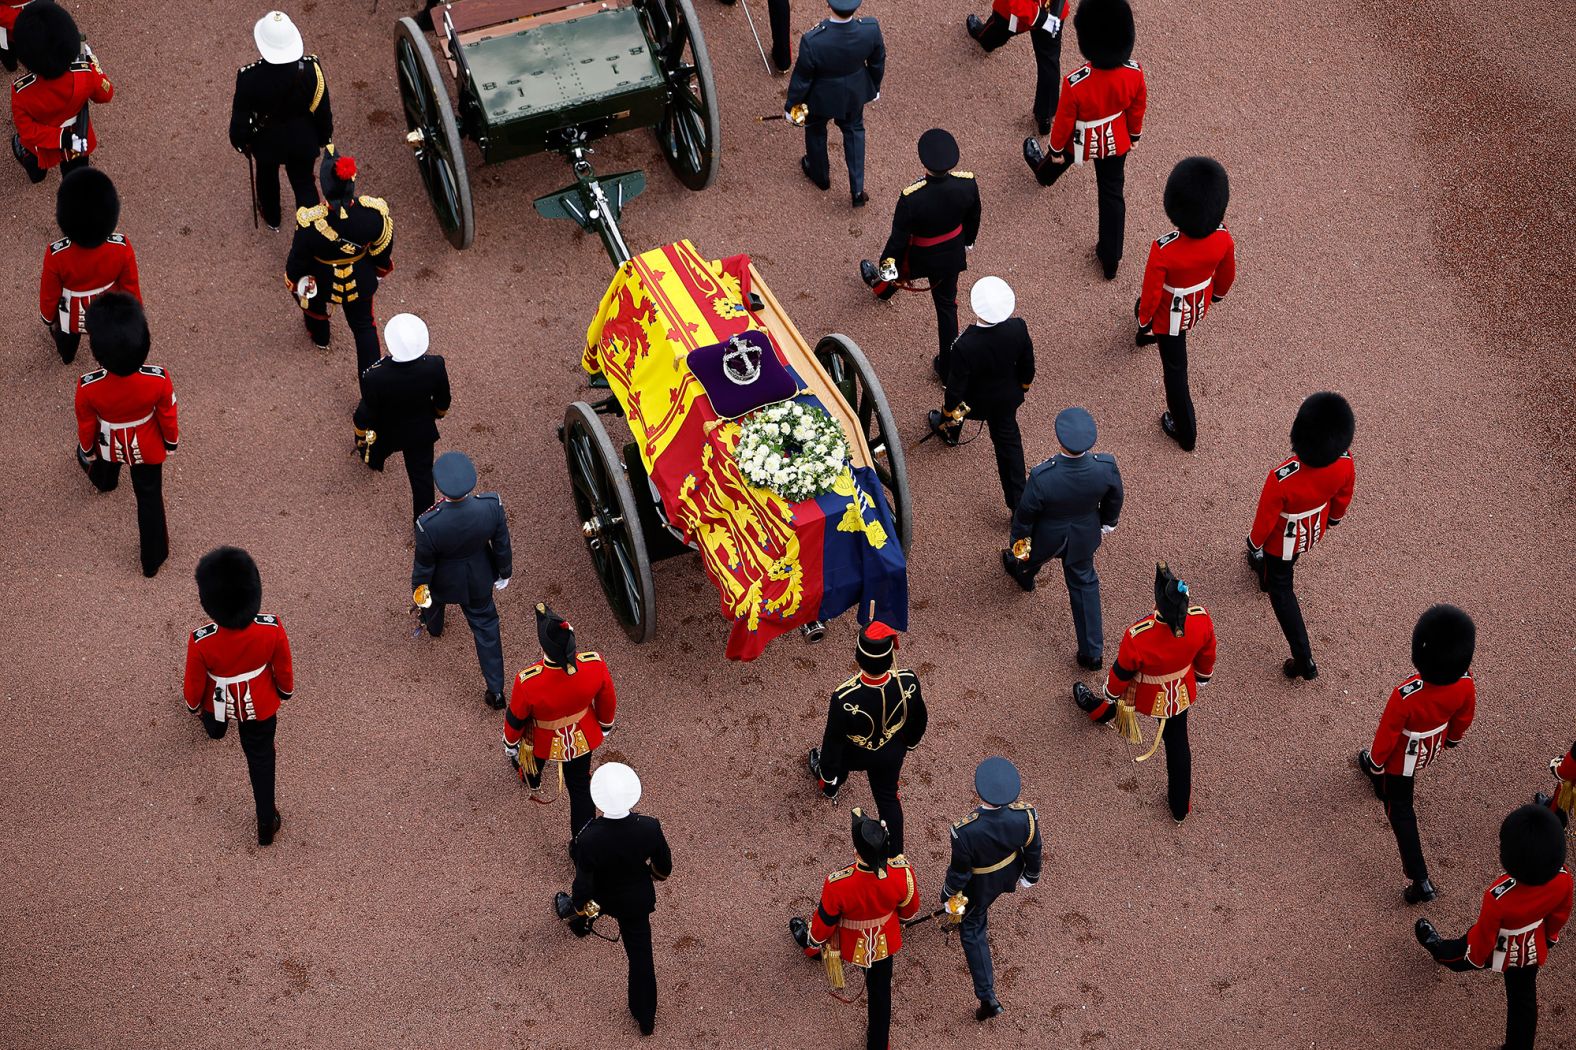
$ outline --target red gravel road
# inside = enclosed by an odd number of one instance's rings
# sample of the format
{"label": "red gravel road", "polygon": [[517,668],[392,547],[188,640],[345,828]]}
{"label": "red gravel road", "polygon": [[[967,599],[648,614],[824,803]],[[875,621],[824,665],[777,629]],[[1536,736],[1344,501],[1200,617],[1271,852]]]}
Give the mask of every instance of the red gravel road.
{"label": "red gravel road", "polygon": [[[1503,1007],[1498,980],[1439,971],[1413,943],[1394,843],[1367,786],[1349,765],[1406,662],[1412,618],[1433,599],[1458,600],[1480,623],[1478,724],[1422,791],[1423,839],[1444,895],[1425,911],[1451,932],[1471,921],[1503,813],[1546,783],[1543,762],[1571,737],[1569,548],[1572,376],[1568,334],[1573,30],[1557,4],[1142,2],[1140,49],[1153,100],[1144,141],[1129,165],[1128,260],[1114,285],[1093,264],[1094,184],[1085,171],[1042,193],[1021,166],[1033,59],[1025,41],[985,58],[962,33],[962,4],[869,0],[891,48],[883,99],[869,110],[872,206],[858,213],[799,177],[796,133],[751,117],[778,110],[784,83],[764,76],[741,10],[699,0],[723,93],[726,165],[713,190],[682,192],[642,134],[603,144],[598,168],[645,167],[651,187],[626,216],[632,245],[690,237],[712,256],[749,251],[808,337],[844,330],[869,352],[912,435],[934,400],[927,301],[872,305],[853,267],[878,249],[896,192],[917,173],[911,144],[932,123],[958,131],[987,205],[973,272],[1007,276],[1041,348],[1041,378],[1024,413],[1030,461],[1051,451],[1050,420],[1068,402],[1090,406],[1128,481],[1128,510],[1100,556],[1109,637],[1149,605],[1151,562],[1171,558],[1217,618],[1222,664],[1195,723],[1196,812],[1180,830],[1165,817],[1163,762],[1134,768],[1124,746],[1074,713],[1071,626],[1059,580],[1023,596],[995,566],[1005,527],[988,448],[922,448],[909,459],[917,509],[907,660],[921,671],[934,715],[905,781],[911,855],[928,900],[940,889],[948,821],[968,811],[974,762],[997,751],[1018,761],[1047,833],[1046,878],[993,913],[1002,1018],[978,1027],[961,952],[928,929],[913,932],[898,961],[894,1046],[1291,1047],[1498,1045]],[[618,947],[572,940],[548,915],[552,891],[567,884],[566,809],[529,806],[508,776],[465,632],[412,643],[404,616],[410,548],[403,477],[369,475],[349,455],[354,382],[347,332],[326,357],[311,348],[278,278],[287,239],[250,229],[244,167],[223,141],[233,66],[251,58],[252,5],[78,2],[76,8],[119,92],[96,118],[141,264],[157,350],[180,390],[184,440],[166,476],[173,556],[153,582],[137,575],[130,491],[98,497],[71,465],[71,382],[33,316],[39,257],[53,236],[51,192],[2,164],[4,325],[15,333],[0,373],[12,396],[4,467],[4,707],[0,711],[0,1045],[20,1047],[577,1046],[633,1042]],[[595,239],[534,216],[529,200],[567,182],[566,164],[546,156],[476,173],[478,244],[461,255],[441,241],[400,138],[390,34],[400,1],[297,4],[309,48],[325,56],[342,143],[396,210],[398,267],[378,306],[422,312],[456,383],[443,444],[467,450],[513,514],[517,577],[501,601],[509,664],[534,656],[530,603],[548,597],[612,663],[624,703],[605,757],[632,761],[676,851],[656,919],[660,1047],[860,1046],[863,1010],[837,1005],[784,929],[848,852],[843,811],[817,802],[802,770],[831,686],[850,671],[847,619],[816,649],[786,637],[753,665],[727,664],[715,598],[692,559],[660,565],[658,639],[636,650],[614,626],[579,544],[553,425],[577,396],[579,344],[610,269]],[[198,555],[219,542],[250,547],[295,645],[300,691],[280,721],[280,842],[257,851],[240,749],[208,741],[177,699],[185,632],[202,620],[190,574]],[[1130,344],[1130,307],[1169,165],[1190,152],[1213,153],[1231,170],[1242,278],[1194,342],[1201,451],[1184,456],[1161,437],[1159,363]],[[1278,628],[1239,560],[1243,532],[1301,395],[1341,388],[1358,411],[1359,493],[1347,525],[1303,564],[1301,588],[1323,676],[1288,688]],[[1557,955],[1542,982],[1542,1048],[1575,1046],[1576,965]]]}

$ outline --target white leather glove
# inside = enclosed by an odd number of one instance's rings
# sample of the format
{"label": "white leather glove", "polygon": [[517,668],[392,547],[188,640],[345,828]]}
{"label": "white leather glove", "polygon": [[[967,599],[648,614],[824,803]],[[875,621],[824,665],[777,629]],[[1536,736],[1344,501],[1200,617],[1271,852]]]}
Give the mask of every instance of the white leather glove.
{"label": "white leather glove", "polygon": [[518,763],[520,743],[511,744],[505,743],[503,749],[507,757],[513,762]]}
{"label": "white leather glove", "polygon": [[1028,881],[1021,876],[1017,881],[1018,888],[1027,890],[1028,889],[1032,889],[1035,884]]}
{"label": "white leather glove", "polygon": [[1048,15],[1041,27],[1046,32],[1055,35],[1060,33],[1062,26],[1062,21],[1058,16],[1052,15]]}
{"label": "white leather glove", "polygon": [[308,299],[316,297],[318,289],[317,282],[311,274],[302,276],[296,283],[295,292],[298,298]]}
{"label": "white leather glove", "polygon": [[495,590],[502,591],[506,589],[510,582],[510,578],[496,579],[493,585]]}
{"label": "white leather glove", "polygon": [[1115,531],[1116,526],[1112,525],[1102,525],[1100,529],[1102,536],[1107,535]]}

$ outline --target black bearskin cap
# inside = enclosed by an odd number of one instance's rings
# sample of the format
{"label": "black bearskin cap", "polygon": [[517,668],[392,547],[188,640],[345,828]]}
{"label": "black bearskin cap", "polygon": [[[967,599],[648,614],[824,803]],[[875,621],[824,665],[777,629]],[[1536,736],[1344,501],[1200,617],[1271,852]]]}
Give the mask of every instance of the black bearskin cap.
{"label": "black bearskin cap", "polygon": [[73,171],[65,176],[57,193],[56,212],[57,224],[65,236],[81,247],[92,248],[103,244],[116,228],[120,211],[120,201],[115,187],[109,176],[97,168],[85,167]]}
{"label": "black bearskin cap", "polygon": [[319,170],[319,181],[324,201],[332,207],[343,207],[349,204],[355,195],[355,179],[358,169],[355,159],[338,151],[332,143],[325,149]]}
{"label": "black bearskin cap", "polygon": [[1500,829],[1500,861],[1505,872],[1522,884],[1533,886],[1546,884],[1558,874],[1565,863],[1567,853],[1566,830],[1554,810],[1546,806],[1527,804],[1516,809],[1505,818]]}
{"label": "black bearskin cap", "polygon": [[1290,440],[1294,451],[1304,465],[1315,468],[1329,466],[1349,450],[1355,434],[1355,418],[1349,403],[1342,395],[1332,392],[1320,392],[1307,396],[1300,406],[1291,429]]}
{"label": "black bearskin cap", "polygon": [[1080,0],[1073,18],[1080,51],[1093,67],[1101,69],[1115,69],[1131,59],[1135,41],[1135,30],[1133,14],[1127,0]]}
{"label": "black bearskin cap", "polygon": [[131,376],[147,361],[151,343],[150,332],[142,306],[135,297],[123,292],[108,292],[95,299],[88,308],[84,318],[92,353],[99,364],[114,375]]}
{"label": "black bearskin cap", "polygon": [[1414,666],[1425,682],[1435,685],[1449,685],[1460,679],[1469,670],[1475,647],[1475,624],[1471,617],[1458,607],[1447,604],[1435,604],[1425,611],[1416,623],[1413,631],[1411,656]]}
{"label": "black bearskin cap", "polygon": [[253,558],[242,548],[224,546],[210,551],[200,559],[195,574],[200,603],[207,614],[221,627],[238,630],[250,624],[261,609],[262,592],[259,572]]}
{"label": "black bearskin cap", "polygon": [[886,827],[878,820],[865,816],[860,808],[852,810],[851,832],[856,852],[865,865],[878,872],[884,872],[889,856],[890,836]]}
{"label": "black bearskin cap", "polygon": [[575,637],[572,625],[543,603],[538,603],[536,607],[536,622],[538,637],[544,656],[552,663],[564,668],[566,673],[572,675],[578,671],[575,656]]}
{"label": "black bearskin cap", "polygon": [[1159,619],[1169,627],[1176,636],[1180,637],[1184,634],[1188,608],[1190,604],[1190,594],[1188,585],[1172,573],[1167,563],[1161,562],[1156,564],[1155,589],[1155,606]]}
{"label": "black bearskin cap", "polygon": [[1223,166],[1212,158],[1194,155],[1181,161],[1172,169],[1165,186],[1163,199],[1165,213],[1183,234],[1192,238],[1208,237],[1223,222],[1229,199],[1229,179]]}
{"label": "black bearskin cap", "polygon": [[49,0],[33,0],[19,14],[11,32],[12,48],[18,60],[41,79],[49,80],[64,76],[81,51],[82,38],[77,26],[67,11]]}

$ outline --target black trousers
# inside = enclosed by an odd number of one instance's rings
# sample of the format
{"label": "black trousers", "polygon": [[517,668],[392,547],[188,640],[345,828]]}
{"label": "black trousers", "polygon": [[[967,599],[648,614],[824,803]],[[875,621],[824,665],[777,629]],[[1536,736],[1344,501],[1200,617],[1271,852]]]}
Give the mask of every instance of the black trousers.
{"label": "black trousers", "polygon": [[987,420],[987,426],[995,453],[996,463],[1005,501],[1010,512],[1015,510],[1025,488],[1026,470],[1021,435],[1016,413],[1015,409],[992,414]]}
{"label": "black trousers", "polygon": [[654,1025],[657,1002],[657,990],[653,959],[650,913],[626,913],[622,912],[615,913],[628,965],[628,1009],[644,1031],[649,1031]]}
{"label": "black trousers", "polygon": [[902,853],[904,844],[904,815],[899,793],[899,780],[907,749],[900,738],[893,738],[877,751],[873,752],[847,744],[844,753],[850,771],[866,771],[879,817],[886,822],[890,838],[890,847],[894,855]]}
{"label": "black trousers", "polygon": [[1391,825],[1400,853],[1406,877],[1414,882],[1430,877],[1423,854],[1414,803],[1415,778],[1386,773],[1381,776],[1380,787],[1383,794],[1385,813]]}
{"label": "black trousers", "polygon": [[1311,647],[1297,597],[1294,591],[1294,566],[1299,554],[1288,560],[1266,554],[1264,561],[1264,583],[1277,619],[1288,642],[1292,657],[1302,665],[1312,662]]}
{"label": "black trousers", "polygon": [[[357,377],[380,358],[380,348],[373,296],[362,294],[351,302],[340,304],[346,321],[354,336],[357,361]],[[319,297],[311,301],[310,308],[302,312],[305,326],[314,344],[327,347],[330,343],[330,328],[327,300],[323,298],[327,280],[319,280]]]}
{"label": "black trousers", "polygon": [[1175,336],[1156,334],[1161,359],[1167,408],[1176,426],[1179,445],[1184,451],[1193,451],[1196,443],[1196,416],[1189,389],[1186,332]]}
{"label": "black trousers", "polygon": [[[275,800],[275,775],[276,765],[275,736],[278,720],[276,715],[262,720],[243,720],[237,722],[241,746],[246,758],[249,777],[254,797],[256,817],[260,835],[265,829],[271,830],[276,811]],[[218,739],[225,735],[229,723],[218,721],[205,709],[202,716],[205,729],[211,738]]]}
{"label": "black trousers", "polygon": [[1097,185],[1098,207],[1098,239],[1096,249],[1097,256],[1103,264],[1114,267],[1122,258],[1125,229],[1125,162],[1127,154],[1114,157],[1094,159],[1093,163]]}
{"label": "black trousers", "polygon": [[[1028,32],[1035,54],[1037,74],[1033,110],[1033,115],[1043,134],[1047,133],[1059,99],[1061,33],[1053,34],[1037,28]],[[1009,30],[1007,20],[993,11],[985,22],[979,35],[975,38],[987,52],[994,51],[1016,35]]]}
{"label": "black trousers", "polygon": [[1190,810],[1192,765],[1188,726],[1189,709],[1169,719],[1165,725],[1163,740],[1166,755],[1168,779],[1168,805],[1174,820],[1183,820]]}
{"label": "black trousers", "polygon": [[271,227],[280,228],[282,221],[280,170],[283,166],[293,192],[296,208],[316,206],[320,199],[315,179],[318,154],[309,157],[283,158],[272,156],[255,158],[257,204],[262,221]]}
{"label": "black trousers", "polygon": [[[495,592],[489,590],[484,598],[479,601],[468,600],[459,604],[472,632],[479,663],[486,687],[491,693],[502,693],[504,686],[504,669],[498,613],[495,602]],[[421,619],[429,634],[434,637],[441,636],[444,630],[446,605],[434,601],[433,607],[423,611]]]}
{"label": "black trousers", "polygon": [[590,790],[592,752],[562,764],[565,790],[568,795],[571,842],[578,834],[595,816],[595,807]]}
{"label": "black trousers", "polygon": [[856,196],[864,191],[865,139],[865,128],[861,109],[849,116],[836,118],[810,117],[804,126],[806,149],[810,173],[818,183],[825,184],[830,181],[827,126],[830,121],[835,123],[841,132],[851,194]]}
{"label": "black trousers", "polygon": [[790,45],[791,34],[790,21],[790,0],[768,0],[771,43],[771,57],[774,67],[780,72],[786,72],[791,68],[792,60]]}
{"label": "black trousers", "polygon": [[50,329],[58,353],[64,363],[69,364],[73,362],[79,348],[81,339],[81,333],[68,332],[60,329]]}
{"label": "black trousers", "polygon": [[[130,464],[130,477],[135,497],[142,570],[145,576],[152,577],[168,557],[168,532],[162,493],[162,464]],[[118,486],[122,464],[94,458],[88,471],[89,480],[101,492],[113,491]]]}
{"label": "black trousers", "polygon": [[888,1050],[892,1003],[892,988],[894,957],[890,956],[871,965],[866,973],[867,1023],[866,1050]]}
{"label": "black trousers", "polygon": [[[1539,966],[1508,967],[1503,971],[1506,999],[1505,1050],[1533,1050],[1537,1026],[1536,980]],[[1466,937],[1438,941],[1431,951],[1437,961],[1456,972],[1469,972],[1477,968],[1464,961],[1467,946]]]}
{"label": "black trousers", "polygon": [[[12,154],[23,168],[31,184],[38,184],[47,177],[48,170],[41,166],[35,154],[22,145],[19,135],[13,133]],[[90,166],[89,155],[83,154],[64,161],[57,167],[63,177],[78,168]]]}
{"label": "black trousers", "polygon": [[400,450],[411,491],[413,518],[417,518],[436,503],[433,474],[434,444],[425,444]]}
{"label": "black trousers", "polygon": [[937,319],[939,370],[942,377],[950,374],[950,351],[958,336],[958,317],[957,292],[960,273],[953,272],[938,275],[933,274],[929,277],[930,291]]}

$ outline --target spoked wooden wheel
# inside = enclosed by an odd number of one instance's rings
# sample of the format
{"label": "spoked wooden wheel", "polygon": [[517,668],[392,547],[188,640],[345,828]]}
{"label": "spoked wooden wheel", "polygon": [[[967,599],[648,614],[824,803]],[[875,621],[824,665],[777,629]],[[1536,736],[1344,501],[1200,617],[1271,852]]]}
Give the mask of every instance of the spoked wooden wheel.
{"label": "spoked wooden wheel", "polygon": [[426,38],[412,18],[400,18],[395,46],[396,68],[407,128],[407,141],[415,155],[430,200],[444,234],[453,246],[461,250],[471,245],[475,230],[474,212],[465,159],[448,92]]}
{"label": "spoked wooden wheel", "polygon": [[637,643],[647,642],[655,633],[654,588],[645,538],[625,468],[594,409],[582,401],[569,405],[564,418],[563,443],[575,504],[585,544],[608,601],[630,638]]}
{"label": "spoked wooden wheel", "polygon": [[704,189],[714,181],[720,162],[720,121],[711,66],[702,32],[690,0],[639,0],[640,9],[646,18],[658,65],[669,88],[669,102],[661,122],[654,129],[659,145],[680,182],[693,191]]}
{"label": "spoked wooden wheel", "polygon": [[903,552],[908,553],[911,540],[912,510],[904,455],[898,431],[885,395],[872,367],[860,348],[849,337],[834,333],[823,337],[815,348],[816,357],[847,403],[853,408],[870,451],[873,467],[886,492]]}

